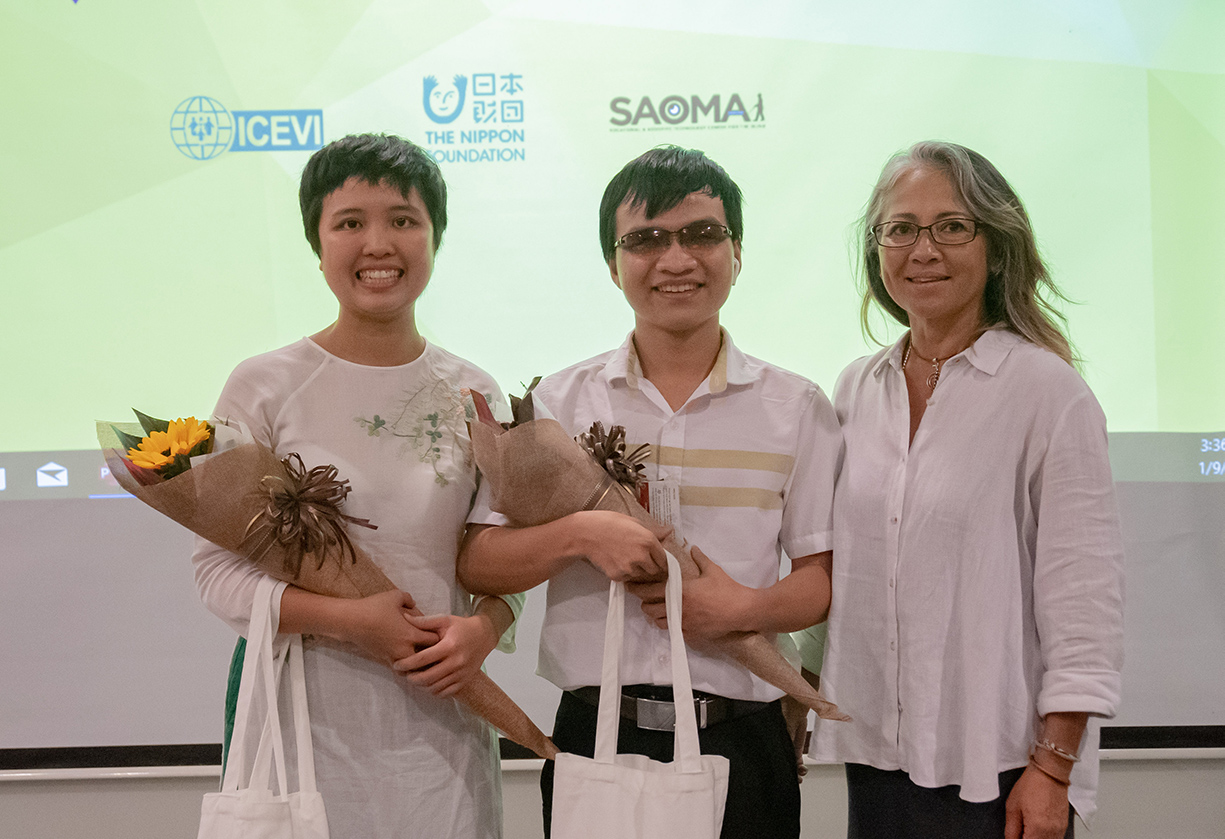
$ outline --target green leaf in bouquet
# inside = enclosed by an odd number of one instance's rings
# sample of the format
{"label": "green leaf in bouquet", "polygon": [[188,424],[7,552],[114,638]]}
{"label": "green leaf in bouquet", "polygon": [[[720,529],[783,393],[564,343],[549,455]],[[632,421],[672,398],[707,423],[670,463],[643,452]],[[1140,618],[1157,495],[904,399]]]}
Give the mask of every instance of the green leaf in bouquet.
{"label": "green leaf in bouquet", "polygon": [[190,455],[175,455],[171,463],[156,470],[164,480],[168,480],[181,474],[191,468],[190,459]]}
{"label": "green leaf in bouquet", "polygon": [[145,432],[146,436],[155,431],[167,432],[169,427],[169,421],[154,418],[147,415],[138,410],[134,409],[133,410]]}
{"label": "green leaf in bouquet", "polygon": [[533,390],[542,379],[537,375],[527,387],[522,398],[513,395],[509,396],[513,419],[510,427],[528,423],[534,420],[534,406],[530,397]]}
{"label": "green leaf in bouquet", "polygon": [[204,423],[208,430],[208,435],[193,447],[187,455],[188,458],[211,453],[214,449],[216,432],[214,427],[211,423],[205,422]]}
{"label": "green leaf in bouquet", "polygon": [[113,430],[122,446],[123,451],[125,455],[128,450],[139,447],[140,443],[142,442],[142,438],[126,432],[122,430],[113,424],[110,425],[111,429]]}

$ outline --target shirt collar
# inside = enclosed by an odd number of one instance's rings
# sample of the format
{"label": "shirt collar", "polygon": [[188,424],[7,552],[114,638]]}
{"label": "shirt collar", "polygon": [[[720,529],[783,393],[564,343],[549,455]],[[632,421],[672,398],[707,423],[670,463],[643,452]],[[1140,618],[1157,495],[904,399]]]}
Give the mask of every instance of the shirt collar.
{"label": "shirt collar", "polygon": [[906,340],[909,333],[906,332],[889,348],[883,352],[872,368],[871,373],[877,377],[881,376],[888,365],[900,372],[901,368],[901,362]]}
{"label": "shirt collar", "polygon": [[[970,364],[989,375],[995,375],[1008,353],[1024,339],[1003,325],[998,325],[987,329],[969,348],[957,355],[964,355]],[[872,369],[873,375],[879,376],[888,365],[900,372],[902,360],[909,332],[907,330],[890,348],[884,352]]]}
{"label": "shirt collar", "polygon": [[[707,378],[710,394],[724,393],[728,385],[743,385],[752,383],[754,378],[748,358],[733,343],[727,330],[720,326],[721,346],[713,367]],[[623,343],[613,354],[605,365],[604,376],[609,385],[623,384],[633,390],[639,390],[639,382],[643,377],[641,365],[633,341],[632,331]]]}
{"label": "shirt collar", "polygon": [[1004,360],[1013,348],[1025,341],[1021,336],[1001,324],[988,329],[964,354],[968,362],[980,370],[992,376],[996,374]]}

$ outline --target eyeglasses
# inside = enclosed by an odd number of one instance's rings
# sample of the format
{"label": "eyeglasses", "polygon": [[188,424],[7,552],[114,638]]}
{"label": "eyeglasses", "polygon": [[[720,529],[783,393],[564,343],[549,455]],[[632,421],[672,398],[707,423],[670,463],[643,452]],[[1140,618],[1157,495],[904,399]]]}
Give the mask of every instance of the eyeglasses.
{"label": "eyeglasses", "polygon": [[715,222],[704,221],[692,223],[675,231],[657,227],[634,230],[624,235],[614,242],[614,247],[620,247],[631,253],[640,255],[661,253],[671,247],[673,236],[685,250],[702,250],[712,248],[732,237],[732,231],[726,226]]}
{"label": "eyeglasses", "polygon": [[930,225],[922,226],[906,221],[888,221],[872,227],[873,236],[880,246],[890,248],[910,247],[916,243],[922,231],[928,230],[934,243],[946,245],[956,245],[968,243],[976,237],[979,223],[972,219],[964,218],[947,218]]}

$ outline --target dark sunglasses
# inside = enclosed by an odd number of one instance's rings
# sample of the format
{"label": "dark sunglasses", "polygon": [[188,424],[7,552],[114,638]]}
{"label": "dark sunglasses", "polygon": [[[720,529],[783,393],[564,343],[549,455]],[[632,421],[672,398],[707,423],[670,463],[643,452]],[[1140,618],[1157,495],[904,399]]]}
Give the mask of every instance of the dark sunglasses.
{"label": "dark sunglasses", "polygon": [[685,250],[700,250],[712,248],[727,240],[733,234],[729,227],[716,222],[702,221],[693,223],[674,231],[658,227],[644,228],[627,233],[614,242],[614,247],[620,247],[626,251],[635,254],[649,254],[662,252],[670,248],[674,237]]}

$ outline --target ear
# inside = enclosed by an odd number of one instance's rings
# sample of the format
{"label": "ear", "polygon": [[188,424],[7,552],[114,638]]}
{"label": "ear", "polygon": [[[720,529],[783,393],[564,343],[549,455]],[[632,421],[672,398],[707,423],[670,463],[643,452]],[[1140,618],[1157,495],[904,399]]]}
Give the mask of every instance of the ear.
{"label": "ear", "polygon": [[741,247],[739,242],[734,242],[733,247],[732,280],[732,285],[736,285],[735,284],[742,267],[741,256]]}
{"label": "ear", "polygon": [[622,288],[619,276],[619,273],[616,262],[616,257],[614,254],[614,257],[608,260],[608,266],[611,278],[615,285],[620,289]]}

